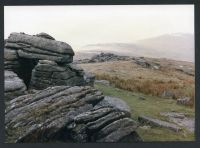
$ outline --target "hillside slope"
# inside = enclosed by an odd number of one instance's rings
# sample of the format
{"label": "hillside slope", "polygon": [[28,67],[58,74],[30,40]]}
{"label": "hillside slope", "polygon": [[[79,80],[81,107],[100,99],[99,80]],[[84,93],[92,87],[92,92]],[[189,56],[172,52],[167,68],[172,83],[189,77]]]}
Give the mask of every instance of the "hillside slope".
{"label": "hillside slope", "polygon": [[176,33],[178,34],[167,34],[156,37],[149,38],[135,42],[136,43],[108,43],[90,44],[85,46],[81,48],[81,50],[76,52],[75,59],[84,58],[89,58],[95,54],[97,54],[101,52],[109,52],[120,55],[127,56],[141,56],[157,58],[165,58],[184,61],[190,61],[194,62],[194,35],[190,34],[180,34]]}

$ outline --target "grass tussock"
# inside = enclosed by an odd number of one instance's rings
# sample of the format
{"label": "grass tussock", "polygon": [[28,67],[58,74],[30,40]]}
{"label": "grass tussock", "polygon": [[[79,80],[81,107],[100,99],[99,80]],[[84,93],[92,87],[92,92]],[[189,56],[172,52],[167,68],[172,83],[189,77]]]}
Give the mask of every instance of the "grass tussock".
{"label": "grass tussock", "polygon": [[192,107],[193,107],[194,103],[194,86],[190,85],[188,87],[188,84],[186,80],[185,83],[180,84],[171,80],[167,81],[157,80],[152,80],[142,79],[142,77],[137,78],[129,78],[127,79],[121,78],[117,76],[111,76],[108,74],[96,74],[96,79],[102,79],[107,80],[111,82],[111,84],[115,85],[115,87],[126,90],[131,91],[135,91],[150,95],[157,96],[162,96],[163,92],[167,90],[173,93],[173,99],[177,99],[183,97],[189,97],[191,98],[191,102],[188,105]]}

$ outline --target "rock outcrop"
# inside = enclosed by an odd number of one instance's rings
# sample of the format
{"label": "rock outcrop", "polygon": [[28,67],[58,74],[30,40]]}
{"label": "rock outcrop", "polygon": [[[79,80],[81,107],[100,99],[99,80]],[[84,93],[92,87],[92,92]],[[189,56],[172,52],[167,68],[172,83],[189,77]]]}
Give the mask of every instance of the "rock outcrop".
{"label": "rock outcrop", "polygon": [[33,36],[22,33],[12,33],[5,42],[4,62],[6,71],[5,72],[5,102],[6,106],[5,115],[5,129],[6,143],[54,142],[136,142],[142,140],[136,131],[138,126],[137,122],[130,118],[130,111],[127,105],[122,100],[114,98],[105,98],[101,92],[92,87],[94,83],[95,77],[93,74],[86,72],[75,64],[73,62],[74,53],[70,45],[63,42],[57,41],[51,36],[45,33],[41,33]]}
{"label": "rock outcrop", "polygon": [[182,67],[177,67],[175,68],[176,70],[184,73],[188,75],[193,76],[195,75],[195,71],[193,69],[187,68],[180,66]]}
{"label": "rock outcrop", "polygon": [[33,70],[32,69],[32,73],[30,85],[31,88],[39,89],[43,89],[48,87],[49,86],[65,85],[74,86],[78,85],[76,86],[86,85],[86,81],[84,79],[84,71],[80,68],[73,64],[68,64],[61,66],[59,66],[56,62],[52,61],[44,60],[40,60]]}
{"label": "rock outcrop", "polygon": [[17,51],[19,57],[24,58],[32,59],[47,60],[51,60],[60,63],[71,63],[73,60],[74,53],[71,47],[71,46],[66,43],[58,41],[56,41],[48,38],[46,37],[50,35],[45,35],[46,36],[44,39],[44,35],[39,34],[40,35],[33,36],[21,33],[11,33],[7,40],[5,45],[6,49],[12,49]]}
{"label": "rock outcrop", "polygon": [[130,60],[131,58],[127,56],[121,56],[111,53],[103,53],[102,51],[102,53],[95,55],[90,59],[84,59],[75,61],[75,63],[79,64],[84,63],[95,63],[102,62],[115,61]]}
{"label": "rock outcrop", "polygon": [[4,80],[5,78],[4,83],[5,83],[4,86],[4,93],[5,101],[8,101],[9,100],[25,94],[27,89],[23,81],[23,80],[20,79],[14,72],[5,70],[4,73]]}
{"label": "rock outcrop", "polygon": [[160,65],[156,63],[148,61],[142,57],[138,57],[140,58],[133,58],[134,62],[139,65],[143,67],[144,68],[149,68],[153,69],[158,70],[160,69]]}
{"label": "rock outcrop", "polygon": [[98,103],[102,101],[104,97],[101,92],[89,86],[76,86],[72,87],[66,86],[57,86],[44,89],[46,90],[39,91],[34,94],[24,95],[14,99],[8,102],[5,111],[6,143],[19,142],[92,142],[131,142],[142,141],[136,131],[137,123],[131,119],[128,113],[113,107],[107,107],[103,106],[98,108],[94,108]]}
{"label": "rock outcrop", "polygon": [[4,66],[6,70],[14,71],[18,75],[20,79],[22,79],[28,88],[37,89],[41,90],[50,86],[65,85],[74,86],[93,85],[95,77],[88,74],[84,72],[81,68],[74,64],[72,64],[73,60],[74,52],[70,45],[66,43],[60,41],[56,41],[53,37],[45,33],[41,33],[33,36],[22,33],[11,33],[9,37],[5,42]]}

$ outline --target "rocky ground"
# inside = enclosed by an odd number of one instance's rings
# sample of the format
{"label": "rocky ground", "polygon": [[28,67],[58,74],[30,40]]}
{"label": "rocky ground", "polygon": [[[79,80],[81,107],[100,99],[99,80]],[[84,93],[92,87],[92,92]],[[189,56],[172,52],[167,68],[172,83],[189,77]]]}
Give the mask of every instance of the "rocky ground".
{"label": "rocky ground", "polygon": [[5,42],[4,58],[5,78],[5,103],[6,107],[5,112],[5,142],[7,143],[54,142],[136,142],[143,141],[142,139],[136,130],[139,125],[137,121],[131,118],[130,110],[127,104],[119,98],[108,97],[104,97],[103,93],[93,87],[95,76],[79,67],[73,63],[74,50],[66,43],[58,41],[46,33],[42,33],[35,35],[28,35],[24,33],[11,33],[9,37]]}

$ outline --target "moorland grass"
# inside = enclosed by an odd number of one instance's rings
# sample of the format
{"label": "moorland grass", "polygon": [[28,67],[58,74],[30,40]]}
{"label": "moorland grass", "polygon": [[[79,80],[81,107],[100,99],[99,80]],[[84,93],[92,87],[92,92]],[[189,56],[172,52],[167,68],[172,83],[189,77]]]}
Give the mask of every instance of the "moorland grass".
{"label": "moorland grass", "polygon": [[[164,99],[160,97],[150,95],[142,94],[144,93],[134,92],[128,91],[111,86],[106,86],[99,84],[95,84],[95,87],[103,92],[104,95],[113,96],[118,97],[125,101],[129,106],[131,110],[131,115],[133,119],[137,119],[139,115],[144,115],[156,118],[167,121],[167,118],[160,115],[160,112],[181,112],[185,113],[189,116],[194,117],[194,108],[185,106],[177,105],[175,100],[171,99]],[[144,140],[145,141],[190,141],[194,140],[194,133],[189,132],[185,129],[179,132],[175,132],[171,130],[163,128],[157,127],[153,127],[149,129],[146,129],[138,128],[138,132]],[[140,100],[139,97],[143,97],[146,99],[144,100]]]}

